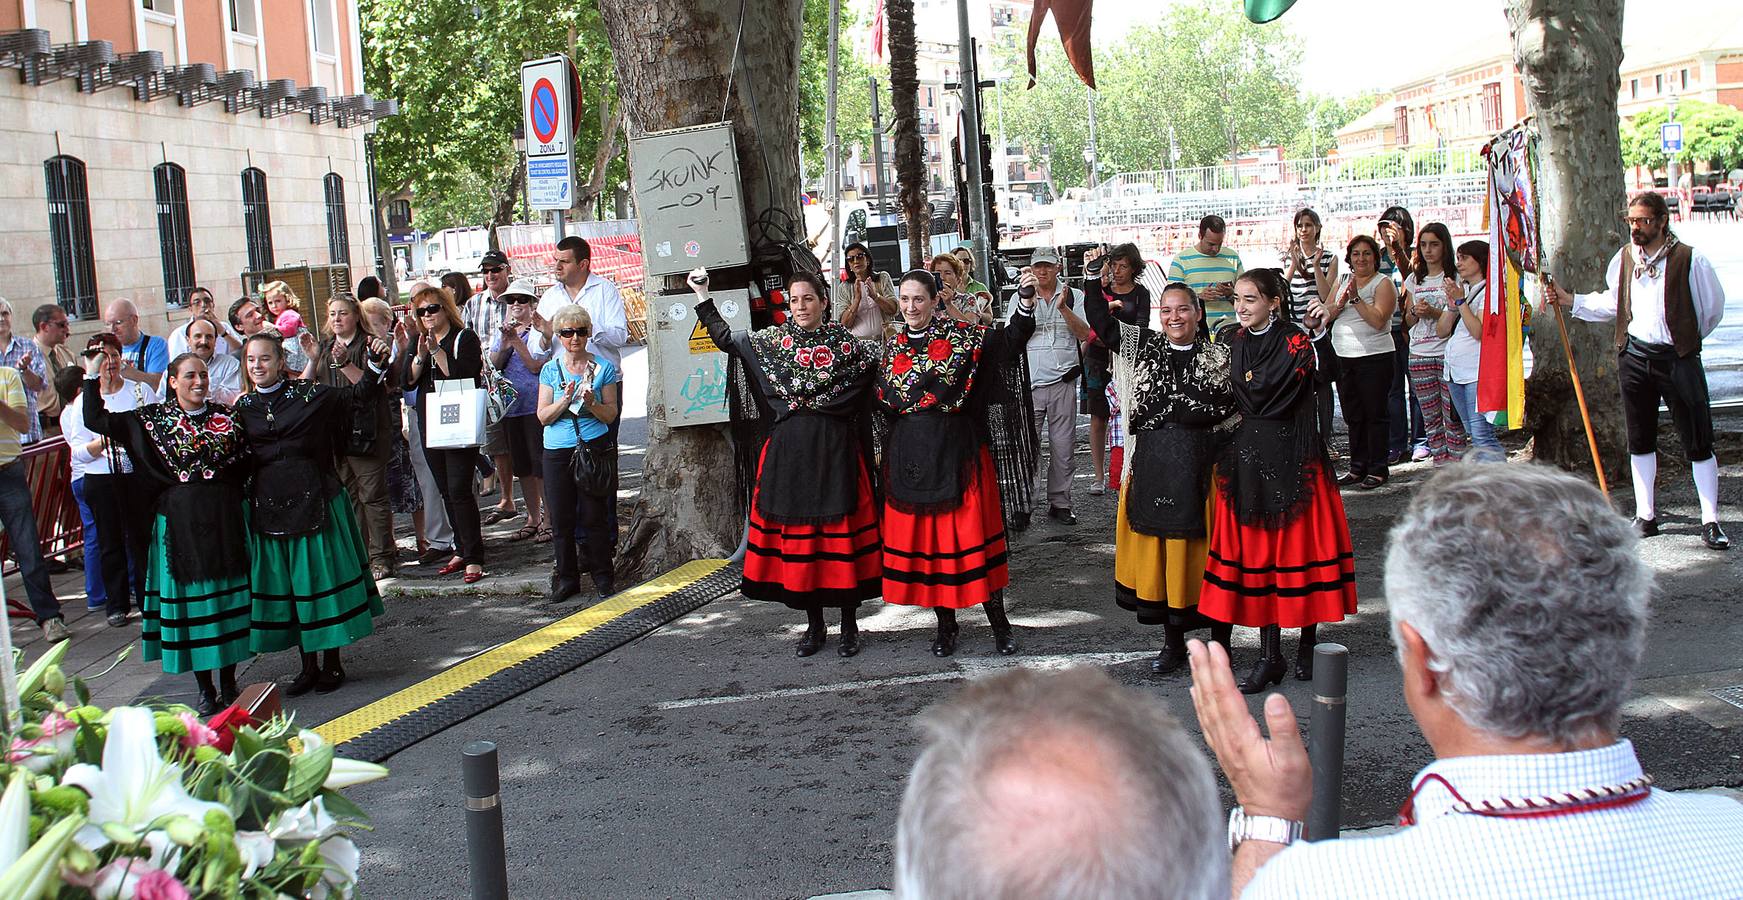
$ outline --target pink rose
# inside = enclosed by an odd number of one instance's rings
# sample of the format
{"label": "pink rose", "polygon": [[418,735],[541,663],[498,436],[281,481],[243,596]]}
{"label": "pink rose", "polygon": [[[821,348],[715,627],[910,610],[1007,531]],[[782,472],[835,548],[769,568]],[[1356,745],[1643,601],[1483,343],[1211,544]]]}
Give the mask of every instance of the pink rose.
{"label": "pink rose", "polygon": [[161,869],[154,869],[141,877],[135,887],[134,896],[136,900],[190,900],[190,895],[186,887],[170,873]]}
{"label": "pink rose", "polygon": [[790,335],[782,337],[781,345],[783,349],[790,350],[794,347],[794,338]]}
{"label": "pink rose", "polygon": [[795,353],[794,359],[798,366],[803,367],[811,366],[812,354],[811,348],[802,348]]}
{"label": "pink rose", "polygon": [[813,366],[820,369],[827,368],[833,364],[834,360],[834,354],[829,348],[821,346],[816,348],[812,356]]}
{"label": "pink rose", "polygon": [[184,748],[191,750],[203,746],[212,746],[218,743],[219,736],[217,731],[210,727],[195,714],[191,712],[183,712],[177,716],[187,730],[187,735],[181,739],[181,743]]}

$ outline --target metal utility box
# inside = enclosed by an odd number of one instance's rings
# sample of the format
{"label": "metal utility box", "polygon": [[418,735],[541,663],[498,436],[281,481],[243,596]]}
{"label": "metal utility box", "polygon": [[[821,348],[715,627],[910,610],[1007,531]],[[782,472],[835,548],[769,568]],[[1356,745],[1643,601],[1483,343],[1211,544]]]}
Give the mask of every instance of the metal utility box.
{"label": "metal utility box", "polygon": [[[327,302],[333,294],[351,291],[350,269],[347,264],[313,266],[305,265],[242,272],[241,277],[244,294],[259,299],[261,286],[277,281],[284,281],[301,301],[301,316],[307,328],[318,337],[322,335],[325,327]],[[224,314],[226,307],[220,305],[218,312]]]}
{"label": "metal utility box", "polygon": [[[667,422],[671,427],[727,422],[727,356],[714,347],[693,310],[694,294],[686,293],[651,296],[648,302],[649,329],[648,338],[654,364],[651,369],[658,382]],[[714,290],[710,293],[722,317],[737,331],[750,328],[749,294],[747,290]]]}
{"label": "metal utility box", "polygon": [[698,266],[713,268],[744,265],[749,259],[741,186],[731,123],[726,123],[650,133],[630,140],[629,151],[633,186],[641,227],[643,254],[648,277],[682,274]]}

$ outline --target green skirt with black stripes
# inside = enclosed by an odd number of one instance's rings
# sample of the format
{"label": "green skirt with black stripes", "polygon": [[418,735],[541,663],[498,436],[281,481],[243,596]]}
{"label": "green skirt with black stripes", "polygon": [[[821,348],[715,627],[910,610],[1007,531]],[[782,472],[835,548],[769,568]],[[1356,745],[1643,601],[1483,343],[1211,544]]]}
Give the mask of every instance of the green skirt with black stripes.
{"label": "green skirt with black stripes", "polygon": [[249,649],[260,654],[294,648],[309,652],[342,648],[373,632],[373,618],[385,611],[371,573],[365,543],[344,489],[329,499],[326,524],[314,534],[287,537],[263,535],[250,531],[253,628]]}
{"label": "green skirt with black stripes", "polygon": [[152,543],[149,552],[141,631],[143,660],[160,661],[165,672],[173,674],[212,670],[241,662],[253,654],[250,650],[251,619],[250,586],[248,578],[240,574],[219,580],[179,582],[172,575],[167,551],[166,518],[160,514],[154,518]]}

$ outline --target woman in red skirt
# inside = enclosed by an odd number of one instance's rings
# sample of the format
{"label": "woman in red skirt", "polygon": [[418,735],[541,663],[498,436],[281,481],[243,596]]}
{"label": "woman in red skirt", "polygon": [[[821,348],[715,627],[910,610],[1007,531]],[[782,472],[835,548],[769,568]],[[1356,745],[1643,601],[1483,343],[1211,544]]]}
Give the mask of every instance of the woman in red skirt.
{"label": "woman in red skirt", "polygon": [[797,273],[788,282],[788,317],[785,322],[753,332],[732,331],[707,295],[707,271],[697,268],[688,279],[698,297],[697,315],[716,347],[738,359],[758,410],[750,414],[772,422],[757,454],[741,592],[748,598],[780,602],[806,613],[809,626],[796,651],[801,658],[817,653],[826,641],[825,606],[841,609],[840,656],[853,657],[862,647],[855,617],[858,605],[881,594],[879,522],[869,475],[871,468],[867,392],[875,373],[875,361],[862,343],[827,314],[827,289],[817,274]]}
{"label": "woman in red skirt", "polygon": [[[883,595],[886,602],[934,608],[938,624],[932,652],[941,658],[954,654],[957,641],[956,609],[984,604],[999,653],[1009,655],[1018,649],[1002,602],[1009,579],[1000,472],[988,447],[1003,443],[995,431],[1022,430],[1023,423],[992,422],[986,414],[995,392],[1014,383],[1006,369],[1021,362],[1024,346],[1034,331],[1033,300],[1020,300],[1007,325],[991,327],[937,315],[937,286],[930,272],[914,271],[903,276],[897,292],[902,329],[887,340],[876,395],[892,425],[883,449],[884,518]],[[1022,454],[1002,452],[996,454],[1006,461]],[[1033,416],[1024,402],[1022,412]]]}
{"label": "woman in red skirt", "polygon": [[[1241,421],[1218,467],[1219,504],[1199,604],[1200,612],[1216,620],[1260,629],[1262,656],[1239,688],[1250,695],[1281,681],[1286,668],[1281,649],[1281,627],[1301,628],[1294,669],[1297,679],[1310,680],[1317,623],[1338,621],[1357,609],[1352,546],[1344,511],[1317,429],[1315,386],[1323,377],[1319,361],[1334,359],[1325,348],[1317,355],[1308,330],[1280,318],[1279,311],[1288,289],[1279,271],[1252,269],[1237,279],[1233,300],[1238,324],[1226,325],[1218,339],[1229,344],[1231,376]],[[1316,300],[1303,320],[1308,329],[1320,331],[1325,310]]]}

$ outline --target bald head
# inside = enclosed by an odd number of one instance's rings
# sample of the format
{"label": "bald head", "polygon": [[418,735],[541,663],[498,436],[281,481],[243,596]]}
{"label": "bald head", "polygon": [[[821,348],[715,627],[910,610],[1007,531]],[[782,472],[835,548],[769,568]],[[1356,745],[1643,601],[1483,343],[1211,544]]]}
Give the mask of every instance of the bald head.
{"label": "bald head", "polygon": [[1220,807],[1210,769],[1196,745],[1156,702],[1118,685],[1099,669],[1077,668],[1049,673],[1020,669],[981,679],[923,714],[919,726],[928,739],[910,777],[897,826],[895,887],[898,898],[946,900],[992,897],[1038,900],[1060,898],[1220,898],[1228,896],[1227,854],[1220,825]]}
{"label": "bald head", "polygon": [[119,298],[110,302],[104,313],[104,322],[108,329],[118,337],[124,346],[134,344],[139,339],[138,314],[137,307],[130,299]]}

